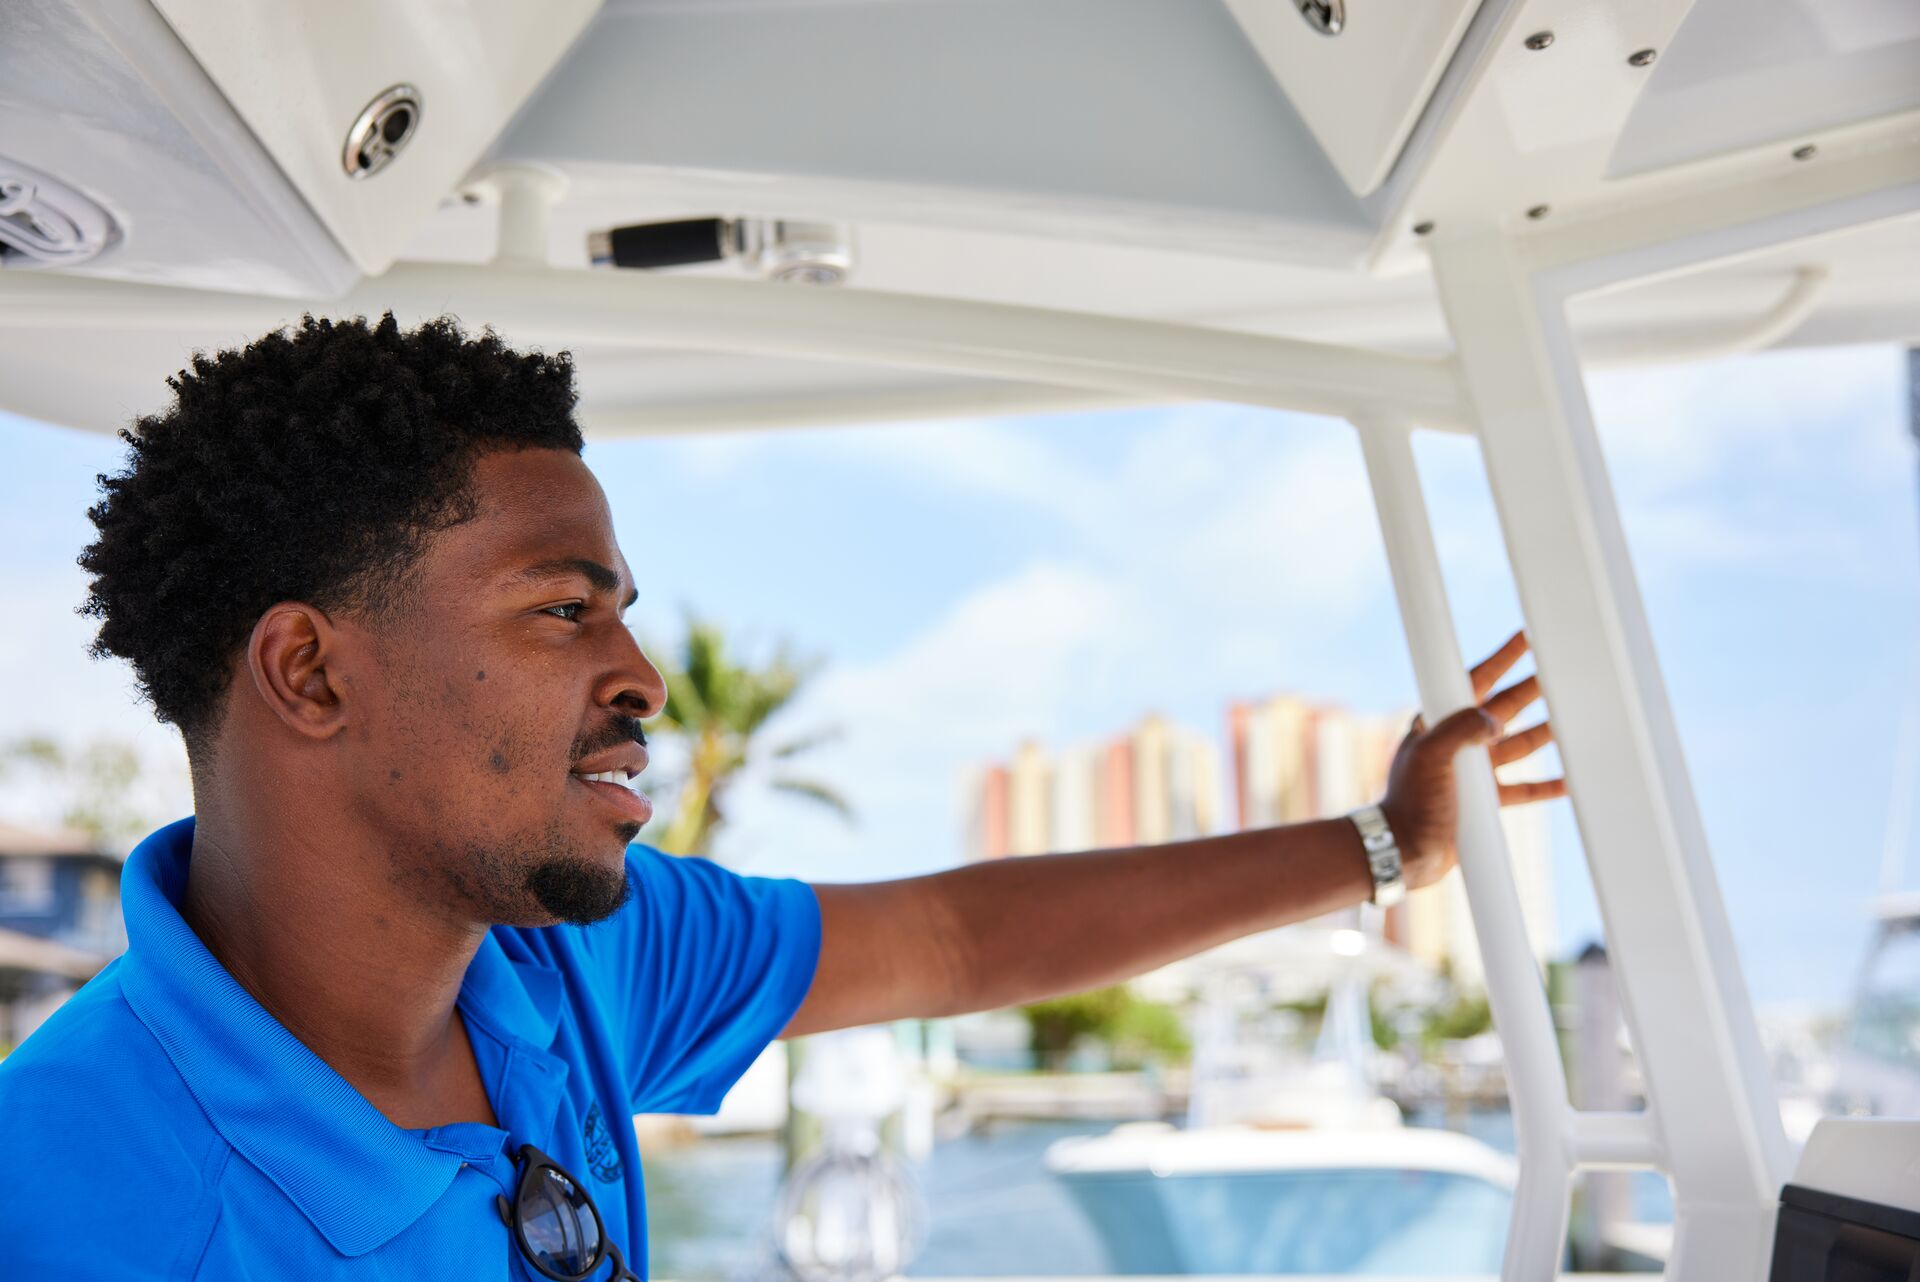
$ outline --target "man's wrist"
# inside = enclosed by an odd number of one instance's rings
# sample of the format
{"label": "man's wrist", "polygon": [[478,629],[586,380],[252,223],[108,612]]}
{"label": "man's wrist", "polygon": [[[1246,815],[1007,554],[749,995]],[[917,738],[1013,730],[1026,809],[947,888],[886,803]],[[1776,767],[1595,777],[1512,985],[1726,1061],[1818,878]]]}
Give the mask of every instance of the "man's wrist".
{"label": "man's wrist", "polygon": [[1347,816],[1360,835],[1373,885],[1371,901],[1383,908],[1390,907],[1404,899],[1406,889],[1405,871],[1396,836],[1382,808],[1378,805],[1368,805],[1352,812]]}

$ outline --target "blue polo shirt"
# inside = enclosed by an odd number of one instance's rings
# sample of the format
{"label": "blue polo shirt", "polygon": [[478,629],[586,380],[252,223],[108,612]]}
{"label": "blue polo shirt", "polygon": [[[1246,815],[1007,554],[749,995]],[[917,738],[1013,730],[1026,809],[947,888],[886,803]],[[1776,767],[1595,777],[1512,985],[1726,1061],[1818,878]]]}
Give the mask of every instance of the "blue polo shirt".
{"label": "blue polo shirt", "polygon": [[152,833],[127,859],[121,890],[130,946],[0,1064],[0,1129],[7,1157],[0,1183],[0,1279],[501,1279],[541,1282],[510,1241],[494,1201],[516,1185],[509,1144],[534,1143],[582,1180],[632,1269],[645,1275],[647,1251],[641,1172],[630,1115],[639,1112],[708,1113],[801,1004],[814,974],[821,936],[817,900],[805,882],[737,876],[705,860],[676,858],[636,843],[626,855],[635,893],[620,913],[591,927],[493,928],[467,971],[457,1000],[500,1128],[469,1122],[416,1130],[396,1126],[252,998],[213,957],[178,912],[194,830],[191,816]]}

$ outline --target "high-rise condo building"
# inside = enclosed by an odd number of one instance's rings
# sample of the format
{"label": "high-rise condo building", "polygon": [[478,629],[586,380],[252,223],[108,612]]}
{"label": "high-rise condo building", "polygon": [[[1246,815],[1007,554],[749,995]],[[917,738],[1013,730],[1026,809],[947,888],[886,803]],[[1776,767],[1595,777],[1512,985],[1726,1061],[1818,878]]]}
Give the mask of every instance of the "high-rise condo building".
{"label": "high-rise condo building", "polygon": [[1214,832],[1218,824],[1221,787],[1218,749],[1204,735],[1149,715],[1131,733],[1049,754],[1032,740],[1020,745],[1010,761],[990,764],[973,771],[963,785],[968,827],[967,854],[973,860],[1170,841]]}

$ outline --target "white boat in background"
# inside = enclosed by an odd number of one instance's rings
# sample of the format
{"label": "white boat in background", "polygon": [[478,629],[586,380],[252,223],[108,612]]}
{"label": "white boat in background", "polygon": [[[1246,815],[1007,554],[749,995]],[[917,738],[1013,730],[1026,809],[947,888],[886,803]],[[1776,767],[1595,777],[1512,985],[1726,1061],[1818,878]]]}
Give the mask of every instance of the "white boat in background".
{"label": "white boat in background", "polygon": [[1268,965],[1301,960],[1300,935],[1327,938],[1331,984],[1312,1059],[1299,1063],[1236,1036],[1234,989],[1261,953],[1244,942],[1213,963],[1222,970],[1201,980],[1188,1126],[1130,1122],[1103,1136],[1064,1138],[1048,1148],[1047,1169],[1064,1184],[1102,1241],[1115,1274],[1399,1275],[1480,1274],[1496,1272],[1505,1246],[1517,1174],[1514,1159],[1463,1133],[1404,1126],[1400,1108],[1375,1089],[1368,998],[1369,975],[1388,967],[1364,964],[1360,931],[1302,928],[1274,950]]}
{"label": "white boat in background", "polygon": [[1396,1276],[1491,1275],[1498,1271],[1504,1249],[1517,1171],[1514,1161],[1473,1138],[1450,1131],[1408,1127],[1272,1129],[1233,1125],[1185,1132],[1163,1123],[1129,1123],[1104,1136],[1057,1141],[1048,1152],[1048,1168],[1063,1181],[1105,1245],[1113,1273],[1125,1275],[1231,1275]]}
{"label": "white boat in background", "polygon": [[[1799,1151],[1785,1132],[1582,378],[1583,367],[1696,359],[1781,345],[1920,340],[1920,5],[1882,0],[613,0],[451,4],[408,0],[10,0],[0,8],[0,410],[104,433],[157,404],[192,350],[238,344],[308,312],[422,318],[449,312],[515,342],[574,352],[588,437],[965,417],[1210,400],[1323,416],[1355,436],[1365,461],[1424,711],[1432,720],[1472,699],[1412,443],[1416,430],[1455,434],[1478,446],[1552,720],[1648,1105],[1632,1112],[1574,1108],[1483,755],[1462,758],[1461,868],[1511,1092],[1519,1165],[1500,1273],[1509,1282],[1540,1282],[1560,1269],[1577,1171],[1658,1169],[1674,1189],[1672,1276],[1684,1282],[1802,1282],[1920,1255],[1920,1122],[1823,1117]],[[1178,1233],[1211,1211],[1182,1204]]]}

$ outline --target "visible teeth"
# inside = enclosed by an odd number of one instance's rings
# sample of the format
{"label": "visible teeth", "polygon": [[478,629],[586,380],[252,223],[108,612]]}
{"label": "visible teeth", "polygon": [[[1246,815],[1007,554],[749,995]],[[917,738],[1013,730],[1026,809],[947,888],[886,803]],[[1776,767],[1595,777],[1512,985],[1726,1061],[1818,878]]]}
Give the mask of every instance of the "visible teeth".
{"label": "visible teeth", "polygon": [[603,782],[624,786],[628,776],[624,770],[617,769],[608,771],[586,774],[579,776],[587,780]]}

